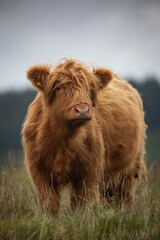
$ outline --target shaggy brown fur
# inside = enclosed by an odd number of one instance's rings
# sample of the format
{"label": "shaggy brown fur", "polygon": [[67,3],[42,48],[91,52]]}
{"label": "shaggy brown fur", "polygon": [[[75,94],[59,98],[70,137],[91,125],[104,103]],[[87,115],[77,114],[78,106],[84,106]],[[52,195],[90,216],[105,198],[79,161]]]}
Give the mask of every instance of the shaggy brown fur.
{"label": "shaggy brown fur", "polygon": [[26,165],[32,180],[36,187],[38,192],[40,201],[43,207],[51,209],[53,213],[57,212],[60,204],[60,190],[65,186],[70,184],[72,189],[71,203],[74,209],[78,203],[91,201],[97,197],[97,194],[108,203],[114,198],[118,204],[124,202],[131,204],[134,198],[134,191],[135,179],[146,175],[146,169],[144,161],[145,130],[144,115],[142,103],[141,99],[137,91],[128,83],[118,77],[109,70],[104,68],[94,69],[92,70],[75,60],[66,60],[52,69],[49,65],[35,66],[31,67],[27,72],[27,76],[33,85],[39,92],[34,100],[29,107],[27,116],[22,131]]}

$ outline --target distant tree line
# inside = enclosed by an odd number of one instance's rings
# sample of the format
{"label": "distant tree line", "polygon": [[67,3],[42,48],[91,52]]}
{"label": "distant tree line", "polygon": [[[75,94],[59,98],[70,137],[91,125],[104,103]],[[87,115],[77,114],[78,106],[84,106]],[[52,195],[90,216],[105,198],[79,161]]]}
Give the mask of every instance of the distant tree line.
{"label": "distant tree line", "polygon": [[151,132],[151,131],[160,129],[160,82],[154,77],[148,77],[144,82],[141,82],[141,83],[130,79],[130,83],[138,90],[143,100],[144,107],[145,113],[145,119],[148,126],[148,131]]}
{"label": "distant tree line", "polygon": [[[36,94],[36,92],[32,90],[26,90],[22,92],[9,91],[9,92],[0,94],[0,153],[4,153],[12,150],[16,151],[21,149],[21,128],[29,105],[34,98]],[[144,109],[146,113],[145,116],[146,122],[149,127],[148,130],[149,132],[153,131],[160,130],[160,82],[155,77],[151,77],[142,82],[135,81],[134,79],[129,79],[129,81],[140,93],[143,99],[144,105]]]}
{"label": "distant tree line", "polygon": [[36,92],[31,90],[25,90],[27,91],[19,92],[12,91],[5,93],[1,93],[0,96],[0,153],[4,153],[8,151],[17,151],[17,150],[21,149],[21,129],[27,110],[28,106],[34,98],[36,94]]}

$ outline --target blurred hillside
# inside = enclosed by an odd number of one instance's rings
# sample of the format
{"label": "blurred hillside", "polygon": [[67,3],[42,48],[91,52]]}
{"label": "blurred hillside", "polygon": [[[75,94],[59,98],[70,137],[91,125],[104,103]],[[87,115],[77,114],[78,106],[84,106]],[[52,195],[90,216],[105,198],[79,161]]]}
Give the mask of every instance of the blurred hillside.
{"label": "blurred hillside", "polygon": [[[1,93],[0,96],[0,164],[2,163],[4,156],[10,152],[14,153],[21,152],[21,128],[29,105],[34,98],[36,94],[36,92],[32,90],[26,90],[22,92],[15,92],[11,91],[6,93]],[[129,81],[140,93],[142,97],[144,103],[145,117],[146,122],[148,126],[148,134],[147,151],[148,153],[147,158],[149,162],[158,161],[160,154],[160,109],[160,84],[158,80],[154,77],[149,77],[144,81],[140,83],[133,79],[129,79]]]}

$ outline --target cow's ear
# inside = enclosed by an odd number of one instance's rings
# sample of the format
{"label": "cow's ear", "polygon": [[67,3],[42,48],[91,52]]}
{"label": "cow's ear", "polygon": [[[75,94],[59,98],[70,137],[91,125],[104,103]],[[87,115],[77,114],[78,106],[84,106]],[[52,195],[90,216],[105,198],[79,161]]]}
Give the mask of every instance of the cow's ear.
{"label": "cow's ear", "polygon": [[28,69],[27,73],[27,77],[31,82],[33,86],[37,89],[41,91],[43,91],[45,87],[47,79],[50,73],[50,65],[35,65],[37,66],[33,66]]}
{"label": "cow's ear", "polygon": [[110,69],[102,68],[97,68],[93,70],[93,72],[96,76],[98,78],[99,82],[100,89],[101,89],[107,85],[112,79],[113,77],[113,73]]}

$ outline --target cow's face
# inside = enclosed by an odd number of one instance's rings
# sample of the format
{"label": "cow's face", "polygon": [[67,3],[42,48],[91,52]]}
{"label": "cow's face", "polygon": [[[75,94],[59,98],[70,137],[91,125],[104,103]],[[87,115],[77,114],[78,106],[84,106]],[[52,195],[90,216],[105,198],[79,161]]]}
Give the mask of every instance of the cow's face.
{"label": "cow's face", "polygon": [[50,77],[50,80],[46,89],[45,93],[45,97],[51,112],[53,113],[54,118],[56,118],[56,120],[60,122],[64,122],[72,126],[78,126],[83,124],[92,119],[92,111],[93,103],[90,92],[90,88],[83,82],[79,82],[74,81],[71,76],[62,76],[61,73],[57,75],[57,74],[52,73]]}
{"label": "cow's face", "polygon": [[68,60],[61,64],[60,64],[52,70],[51,70],[49,66],[35,66],[29,69],[27,75],[35,87],[39,89],[42,93],[44,97],[45,102],[53,119],[61,124],[69,126],[73,128],[80,126],[85,124],[92,119],[93,108],[95,108],[98,91],[104,87],[112,78],[112,72],[107,69],[98,69],[91,71],[78,62],[73,60]]}

